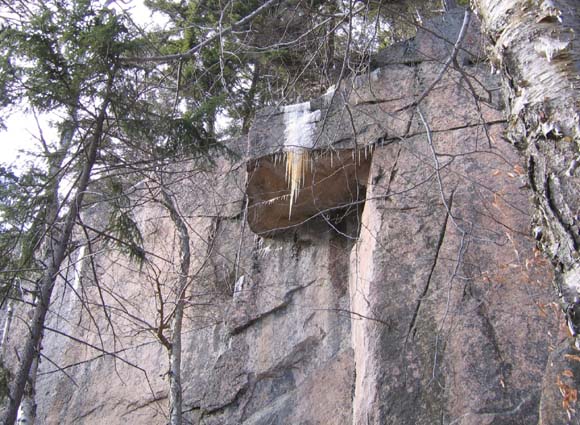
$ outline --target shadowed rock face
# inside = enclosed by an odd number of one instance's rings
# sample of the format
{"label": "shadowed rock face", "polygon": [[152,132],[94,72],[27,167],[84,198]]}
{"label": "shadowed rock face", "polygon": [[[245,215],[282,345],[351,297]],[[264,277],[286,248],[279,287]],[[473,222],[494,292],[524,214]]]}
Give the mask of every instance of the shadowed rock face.
{"label": "shadowed rock face", "polygon": [[248,211],[248,223],[253,232],[261,235],[275,231],[286,230],[314,218],[331,218],[342,216],[358,209],[364,202],[370,164],[372,155],[371,151],[356,151],[352,149],[344,149],[334,152],[310,151],[306,160],[307,165],[304,171],[304,182],[291,208],[289,199],[290,195],[287,181],[285,160],[282,154],[278,160],[275,154],[248,161],[248,179],[247,194],[249,198]]}
{"label": "shadowed rock face", "polygon": [[[558,314],[551,301],[551,266],[537,254],[529,234],[528,195],[524,167],[515,149],[501,138],[504,124],[497,83],[477,61],[481,48],[476,25],[469,30],[464,48],[476,55],[465,57],[463,73],[450,69],[420,105],[422,118],[410,105],[437,77],[451,45],[422,32],[412,41],[381,53],[379,70],[342,84],[342,92],[312,100],[307,108],[313,119],[312,167],[307,169],[290,218],[285,165],[275,158],[286,148],[284,111],[263,110],[250,133],[245,161],[234,164],[222,158],[211,172],[196,172],[173,183],[172,190],[182,195],[178,203],[192,230],[193,281],[184,325],[183,368],[185,420],[205,425],[263,425],[506,424],[537,424],[540,398],[545,395],[542,416],[562,414],[558,383],[567,385],[569,372],[547,364],[550,346],[558,340]],[[48,325],[93,345],[81,346],[64,336],[47,333],[43,353],[68,372],[68,378],[43,361],[38,386],[39,422],[45,424],[165,424],[167,408],[167,355],[152,336],[128,319],[113,336],[102,309],[90,307],[91,317],[77,302],[59,309],[71,296],[62,285]],[[153,324],[157,307],[149,292],[146,273],[114,252],[101,252],[93,258],[104,296],[111,305],[121,298],[132,315],[142,314]],[[149,250],[162,258],[174,258],[174,230],[164,210],[150,206],[137,212]],[[463,19],[460,10],[429,24],[427,28],[453,40]],[[176,272],[167,261],[157,263],[158,279],[169,287]],[[100,295],[90,275],[85,276],[85,296],[97,303]],[[401,48],[413,50],[412,62],[401,61]],[[128,360],[127,364],[94,348],[99,346]],[[370,153],[366,156],[352,152],[366,146]],[[111,307],[110,314],[121,314],[122,309]]]}

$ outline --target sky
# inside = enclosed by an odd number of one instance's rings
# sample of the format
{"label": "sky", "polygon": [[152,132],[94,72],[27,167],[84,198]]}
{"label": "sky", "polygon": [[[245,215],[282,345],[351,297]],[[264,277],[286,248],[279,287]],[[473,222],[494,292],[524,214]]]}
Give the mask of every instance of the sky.
{"label": "sky", "polygon": [[[35,147],[39,132],[34,117],[23,112],[15,112],[5,122],[7,129],[0,132],[0,143],[2,148],[0,150],[0,162],[4,165],[8,164],[19,163],[23,158],[18,152],[22,150],[31,150]],[[45,133],[51,128],[46,121],[42,123],[44,137],[50,137],[53,135]]]}
{"label": "sky", "polygon": [[[39,136],[39,129],[36,121],[33,115],[26,113],[23,108],[12,113],[5,122],[7,130],[0,130],[0,165],[13,164],[17,167],[22,164],[25,157],[20,151],[33,151],[38,150],[39,146],[38,140]],[[124,10],[131,14],[134,21],[139,25],[145,25],[153,21],[149,11],[143,4],[143,0],[129,0],[125,1],[119,0],[108,1],[104,1],[108,7],[113,8],[120,12]],[[51,121],[55,121],[55,116],[47,115],[37,117],[41,127],[43,136],[47,140],[54,140],[58,135]],[[159,24],[158,16],[156,20]]]}

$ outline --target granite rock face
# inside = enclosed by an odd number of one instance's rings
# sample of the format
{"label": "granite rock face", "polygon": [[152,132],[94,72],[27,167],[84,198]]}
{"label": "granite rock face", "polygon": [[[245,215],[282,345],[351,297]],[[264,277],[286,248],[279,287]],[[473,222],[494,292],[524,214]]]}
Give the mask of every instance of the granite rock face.
{"label": "granite rock face", "polygon": [[[477,424],[537,423],[542,378],[556,326],[554,313],[549,306],[549,266],[533,252],[533,244],[525,236],[530,218],[521,206],[526,205],[526,190],[521,187],[517,157],[509,146],[495,143],[489,150],[483,131],[479,139],[470,134],[471,128],[433,134],[433,146],[419,135],[375,153],[370,176],[378,182],[367,189],[367,198],[379,198],[365,204],[360,238],[352,255],[351,269],[359,271],[350,280],[351,309],[378,321],[362,320],[353,323],[352,333],[357,378],[353,407],[355,424],[409,423],[429,424],[439,417],[446,423]],[[432,162],[432,148],[440,154],[450,155],[437,166]],[[495,139],[502,127],[490,127],[490,133]],[[431,162],[432,167],[426,167],[422,161]]]}
{"label": "granite rock face", "polygon": [[[549,418],[566,418],[558,385],[571,373],[548,363],[550,352],[558,342],[559,313],[552,302],[550,265],[535,251],[535,242],[529,235],[529,205],[524,166],[514,148],[501,138],[504,124],[498,83],[478,61],[483,54],[476,21],[472,23],[462,53],[462,71],[450,69],[415,109],[413,104],[438,76],[450,45],[432,33],[455,40],[464,15],[459,11],[433,22],[413,40],[387,50],[376,58],[377,70],[341,83],[334,91],[309,103],[308,151],[311,158],[290,219],[284,152],[288,151],[288,109],[263,110],[250,132],[243,160],[219,159],[215,169],[184,172],[171,188],[190,227],[194,276],[184,325],[183,362],[184,411],[187,423],[210,425],[326,424],[515,424],[562,423]],[[165,424],[168,410],[167,353],[146,328],[155,323],[159,305],[150,290],[158,284],[170,287],[177,274],[176,257],[173,226],[162,208],[147,207],[137,212],[149,250],[157,255],[148,266],[135,265],[118,252],[100,251],[80,273],[83,297],[96,303],[81,305],[66,284],[59,288],[48,326],[61,332],[47,331],[43,346],[48,361],[41,362],[37,399],[40,424]],[[72,266],[66,273],[71,283],[79,271]],[[109,309],[97,307],[103,298]]]}

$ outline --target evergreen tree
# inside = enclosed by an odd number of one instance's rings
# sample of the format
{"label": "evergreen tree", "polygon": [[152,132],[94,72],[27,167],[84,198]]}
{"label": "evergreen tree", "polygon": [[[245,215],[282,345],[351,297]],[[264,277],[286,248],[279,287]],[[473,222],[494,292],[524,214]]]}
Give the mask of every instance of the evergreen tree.
{"label": "evergreen tree", "polygon": [[[15,199],[4,218],[3,239],[7,240],[18,260],[9,265],[15,276],[28,270],[25,266],[35,264],[33,276],[26,274],[32,282],[34,310],[29,338],[21,355],[21,361],[10,388],[9,406],[2,422],[13,424],[24,393],[30,398],[30,407],[23,410],[27,423],[34,422],[34,400],[35,364],[38,360],[44,322],[58,273],[71,248],[73,230],[98,157],[99,149],[107,140],[107,111],[119,88],[117,78],[121,71],[116,60],[124,50],[127,31],[120,19],[107,9],[95,9],[89,1],[55,1],[51,2],[14,2],[6,4],[7,17],[3,20],[0,36],[0,48],[3,58],[0,76],[5,92],[11,94],[3,99],[5,107],[19,102],[38,111],[64,116],[58,124],[59,138],[55,141],[41,139],[43,165],[37,170],[29,170],[24,174],[27,185],[15,185],[15,180],[7,173],[10,196]],[[32,210],[17,208],[27,195],[23,188],[34,191]],[[4,293],[9,293],[14,288],[7,286]],[[11,286],[17,279],[10,279]]]}

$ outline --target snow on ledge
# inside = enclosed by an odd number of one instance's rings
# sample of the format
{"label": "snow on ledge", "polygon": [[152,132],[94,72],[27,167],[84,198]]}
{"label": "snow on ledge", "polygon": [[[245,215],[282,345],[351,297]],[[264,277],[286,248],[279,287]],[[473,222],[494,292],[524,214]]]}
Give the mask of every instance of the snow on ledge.
{"label": "snow on ledge", "polygon": [[310,101],[302,103],[285,106],[282,109],[284,114],[285,134],[284,146],[285,150],[293,150],[303,148],[314,148],[314,133],[316,122],[321,119],[321,110],[311,111]]}

